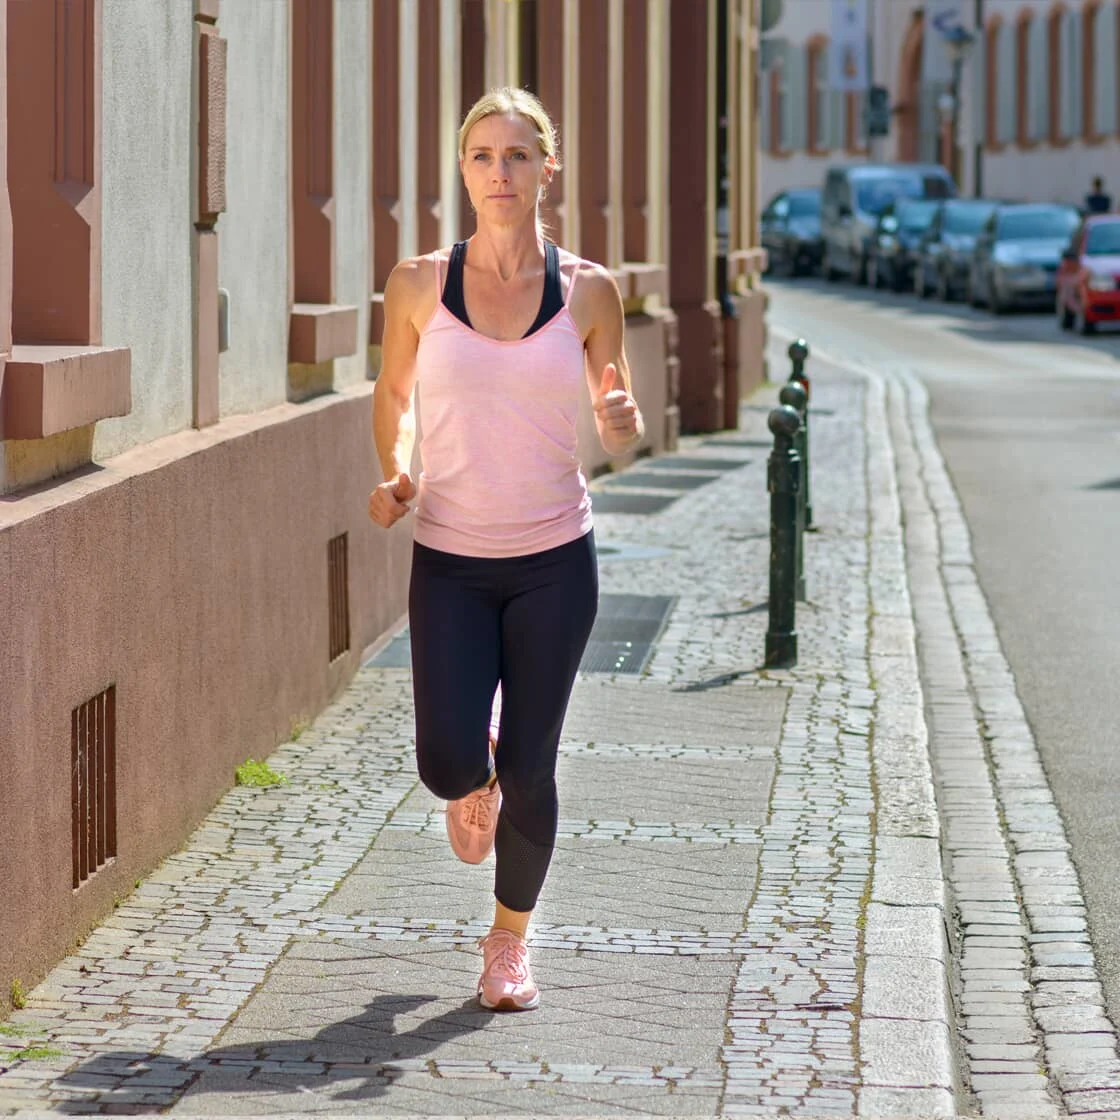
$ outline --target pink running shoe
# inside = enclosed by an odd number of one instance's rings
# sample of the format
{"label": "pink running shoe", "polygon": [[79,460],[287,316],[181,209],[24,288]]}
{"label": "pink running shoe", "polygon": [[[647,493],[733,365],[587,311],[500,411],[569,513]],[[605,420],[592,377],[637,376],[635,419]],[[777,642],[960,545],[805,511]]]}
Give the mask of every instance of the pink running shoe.
{"label": "pink running shoe", "polygon": [[528,964],[528,953],[526,941],[510,930],[494,929],[479,942],[484,958],[483,972],[478,984],[478,995],[483,1008],[500,1011],[521,1011],[535,1009],[539,1003],[539,991],[532,978]]}
{"label": "pink running shoe", "polygon": [[[447,802],[445,820],[449,840],[453,851],[460,860],[470,864],[482,863],[493,849],[501,800],[499,787],[496,781],[459,799]],[[492,737],[490,745],[492,754],[495,744]]]}

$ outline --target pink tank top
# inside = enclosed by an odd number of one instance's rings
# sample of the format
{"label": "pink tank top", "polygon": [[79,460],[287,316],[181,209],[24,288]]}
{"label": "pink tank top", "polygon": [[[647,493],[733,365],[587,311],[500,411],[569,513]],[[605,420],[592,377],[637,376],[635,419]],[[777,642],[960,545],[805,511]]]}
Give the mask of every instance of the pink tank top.
{"label": "pink tank top", "polygon": [[586,392],[583,342],[569,309],[578,269],[572,277],[562,310],[536,331],[523,339],[501,341],[476,332],[452,314],[442,302],[442,268],[434,255],[439,301],[420,335],[416,360],[421,430],[421,465],[413,539],[428,547],[464,556],[507,557],[536,553],[571,542],[591,530],[591,503],[577,456],[577,424],[581,394]]}

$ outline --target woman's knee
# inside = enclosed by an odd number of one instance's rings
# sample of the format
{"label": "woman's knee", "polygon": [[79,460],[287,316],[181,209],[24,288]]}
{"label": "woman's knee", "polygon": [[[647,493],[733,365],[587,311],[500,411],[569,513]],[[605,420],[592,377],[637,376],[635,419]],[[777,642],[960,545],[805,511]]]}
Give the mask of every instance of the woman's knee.
{"label": "woman's knee", "polygon": [[417,761],[419,776],[425,787],[434,795],[443,800],[458,800],[484,785],[489,775],[486,759],[476,760],[466,758],[460,753],[440,749],[432,744],[417,743]]}

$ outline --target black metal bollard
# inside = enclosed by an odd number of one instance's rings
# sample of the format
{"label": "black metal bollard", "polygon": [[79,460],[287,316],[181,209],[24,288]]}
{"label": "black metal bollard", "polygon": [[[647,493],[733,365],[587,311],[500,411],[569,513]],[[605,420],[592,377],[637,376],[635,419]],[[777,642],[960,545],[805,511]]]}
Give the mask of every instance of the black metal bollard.
{"label": "black metal bollard", "polygon": [[808,402],[811,395],[810,381],[804,369],[810,350],[804,339],[797,339],[787,350],[792,364],[790,380],[800,383],[806,394],[806,403],[802,413],[803,442],[799,449],[803,460],[804,516],[804,528],[811,531],[814,527],[812,508],[810,476],[809,435],[809,411]]}
{"label": "black metal bollard", "polygon": [[793,443],[800,424],[800,417],[794,408],[781,404],[769,413],[768,426],[774,437],[774,446],[768,461],[768,487],[771,504],[769,594],[769,621],[766,637],[765,666],[776,668],[790,668],[797,664],[797,635],[795,627],[798,525],[798,494],[800,487],[801,462]]}
{"label": "black metal bollard", "polygon": [[807,467],[805,438],[806,434],[804,422],[807,404],[807,396],[799,382],[791,380],[780,389],[779,398],[781,405],[791,407],[797,412],[799,419],[799,426],[793,438],[793,446],[800,460],[800,482],[797,498],[797,573],[796,596],[799,601],[805,601],[806,595],[804,565],[804,532],[806,528],[806,483]]}
{"label": "black metal bollard", "polygon": [[800,338],[790,344],[787,352],[792,362],[792,370],[789,378],[795,380],[802,380],[804,376],[804,366],[809,354],[809,347],[804,339]]}

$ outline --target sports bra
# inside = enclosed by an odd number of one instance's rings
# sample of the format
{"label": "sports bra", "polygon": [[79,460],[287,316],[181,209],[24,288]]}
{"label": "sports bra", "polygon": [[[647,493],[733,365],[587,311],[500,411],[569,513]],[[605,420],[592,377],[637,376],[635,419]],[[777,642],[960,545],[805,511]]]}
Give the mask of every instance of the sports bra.
{"label": "sports bra", "polygon": [[[564,303],[561,282],[559,250],[553,242],[545,241],[545,282],[538,314],[532,324],[522,337],[528,337],[543,327],[563,309]],[[449,312],[467,326],[473,329],[465,305],[463,277],[467,246],[466,240],[454,244],[450,252],[447,274],[442,296],[442,302]]]}

